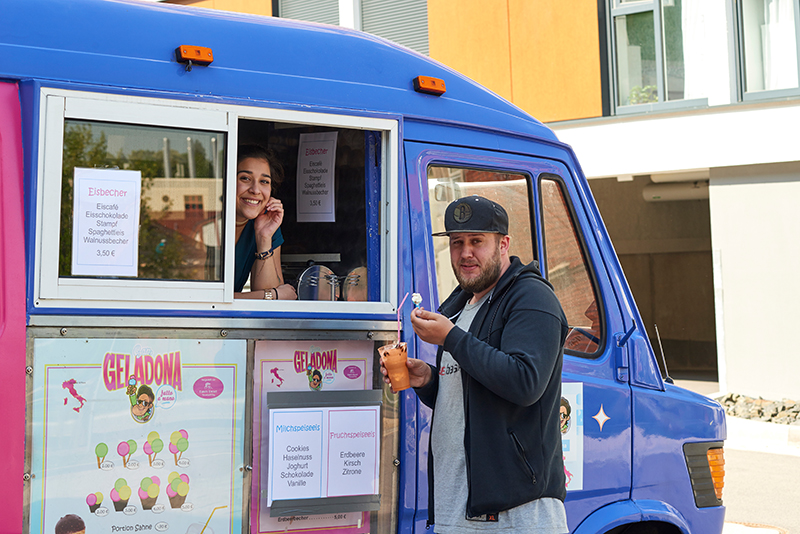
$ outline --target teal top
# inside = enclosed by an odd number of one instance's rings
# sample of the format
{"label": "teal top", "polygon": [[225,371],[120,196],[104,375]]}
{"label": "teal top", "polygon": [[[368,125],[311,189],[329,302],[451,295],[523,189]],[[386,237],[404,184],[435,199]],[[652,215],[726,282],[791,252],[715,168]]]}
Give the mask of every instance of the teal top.
{"label": "teal top", "polygon": [[[251,271],[255,258],[255,253],[265,251],[257,251],[254,227],[254,220],[250,220],[243,229],[235,248],[235,280],[234,291],[238,293],[242,291]],[[280,246],[285,242],[280,228],[278,228],[272,237],[272,248],[273,250]]]}

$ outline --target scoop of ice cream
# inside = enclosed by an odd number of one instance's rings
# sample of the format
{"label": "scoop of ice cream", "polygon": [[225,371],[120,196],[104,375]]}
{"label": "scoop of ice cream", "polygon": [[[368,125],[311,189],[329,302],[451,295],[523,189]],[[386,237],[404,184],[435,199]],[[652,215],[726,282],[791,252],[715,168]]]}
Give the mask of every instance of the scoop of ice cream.
{"label": "scoop of ice cream", "polygon": [[413,303],[415,307],[419,307],[421,304],[423,299],[421,294],[417,293],[413,293],[411,298]]}

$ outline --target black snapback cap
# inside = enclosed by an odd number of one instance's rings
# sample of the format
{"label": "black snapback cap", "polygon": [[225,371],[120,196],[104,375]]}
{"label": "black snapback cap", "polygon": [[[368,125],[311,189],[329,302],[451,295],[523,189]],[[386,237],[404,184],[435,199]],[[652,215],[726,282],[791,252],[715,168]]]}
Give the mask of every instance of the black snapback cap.
{"label": "black snapback cap", "polygon": [[503,235],[508,235],[508,216],[506,210],[500,205],[481,196],[474,195],[458,199],[449,204],[445,213],[445,231],[432,234],[434,236],[446,236],[452,233],[497,233]]}

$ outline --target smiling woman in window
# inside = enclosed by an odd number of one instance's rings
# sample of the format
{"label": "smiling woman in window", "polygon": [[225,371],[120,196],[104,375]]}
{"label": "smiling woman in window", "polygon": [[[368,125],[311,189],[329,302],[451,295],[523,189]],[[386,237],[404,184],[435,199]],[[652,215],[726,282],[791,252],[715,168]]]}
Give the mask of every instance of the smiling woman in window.
{"label": "smiling woman in window", "polygon": [[[234,289],[236,298],[276,300],[293,300],[297,298],[295,288],[284,282],[281,268],[280,251],[284,241],[280,228],[284,214],[282,202],[271,194],[278,189],[282,179],[282,167],[271,151],[256,145],[244,145],[239,147],[237,162],[235,277]],[[243,290],[249,274],[250,280],[250,292],[243,292]]]}

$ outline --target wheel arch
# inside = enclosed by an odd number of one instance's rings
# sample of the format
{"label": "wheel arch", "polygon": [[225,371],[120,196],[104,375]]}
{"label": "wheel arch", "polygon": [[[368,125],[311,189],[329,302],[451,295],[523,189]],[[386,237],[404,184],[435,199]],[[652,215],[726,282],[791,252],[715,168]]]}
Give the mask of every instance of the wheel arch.
{"label": "wheel arch", "polygon": [[[579,526],[574,530],[573,534],[597,534],[601,533],[612,534],[690,534],[690,530],[686,521],[677,509],[667,503],[653,500],[626,500],[609,504],[597,510],[583,520]],[[633,527],[638,524],[641,528]]]}

